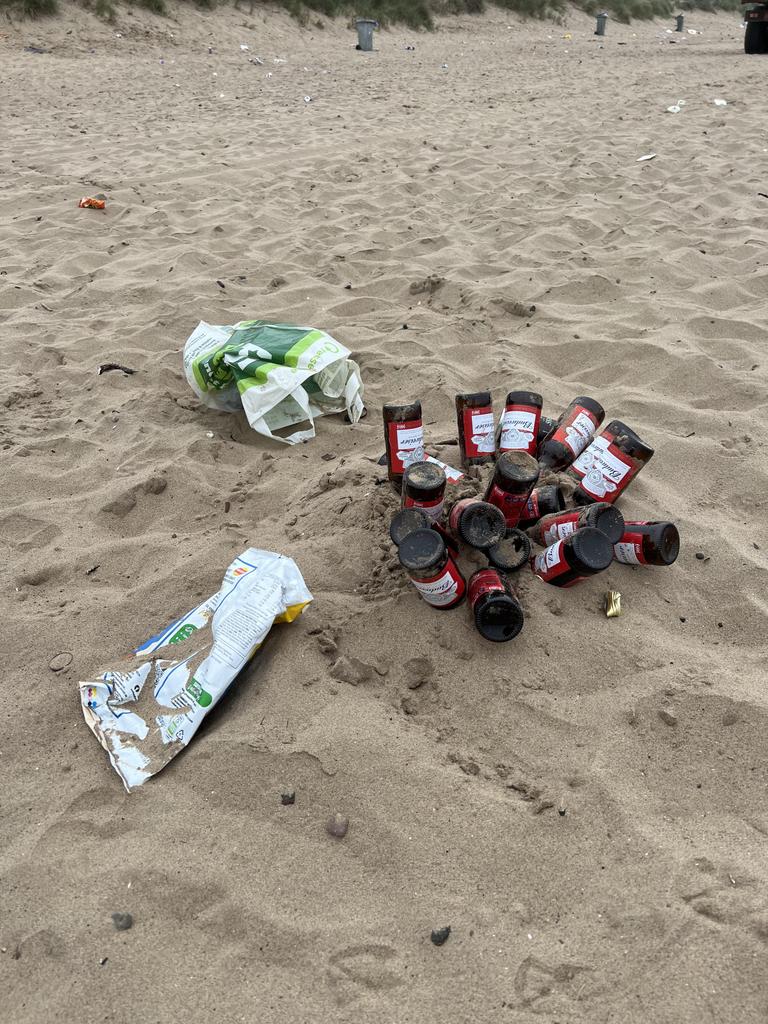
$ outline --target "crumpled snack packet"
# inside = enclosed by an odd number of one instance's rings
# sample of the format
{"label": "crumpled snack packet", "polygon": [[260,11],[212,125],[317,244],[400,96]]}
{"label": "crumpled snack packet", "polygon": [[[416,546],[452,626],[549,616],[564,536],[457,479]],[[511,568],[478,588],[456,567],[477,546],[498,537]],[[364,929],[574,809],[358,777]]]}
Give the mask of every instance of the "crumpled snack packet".
{"label": "crumpled snack packet", "polygon": [[129,792],[162,769],[189,743],[202,722],[265,639],[274,622],[292,622],[313,599],[294,560],[275,553],[249,548],[229,565],[219,591],[152,638],[120,664],[103,672],[94,681],[80,682],[80,697],[85,720],[105,750]]}

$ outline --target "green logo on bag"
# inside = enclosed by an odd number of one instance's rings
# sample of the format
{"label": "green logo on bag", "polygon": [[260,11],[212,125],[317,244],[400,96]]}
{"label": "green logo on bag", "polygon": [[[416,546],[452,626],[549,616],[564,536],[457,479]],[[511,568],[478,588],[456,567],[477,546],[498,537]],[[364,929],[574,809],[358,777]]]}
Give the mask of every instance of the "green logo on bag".
{"label": "green logo on bag", "polygon": [[179,628],[168,641],[168,644],[177,644],[189,638],[197,629],[195,625],[190,623],[186,623]]}
{"label": "green logo on bag", "polygon": [[323,355],[330,355],[340,353],[340,348],[336,343],[330,340],[327,340],[307,363],[307,368],[310,370],[314,370],[317,363]]}
{"label": "green logo on bag", "polygon": [[204,690],[197,680],[193,677],[187,685],[186,690],[189,695],[197,702],[199,706],[205,708],[210,706],[212,702],[212,698],[211,694]]}

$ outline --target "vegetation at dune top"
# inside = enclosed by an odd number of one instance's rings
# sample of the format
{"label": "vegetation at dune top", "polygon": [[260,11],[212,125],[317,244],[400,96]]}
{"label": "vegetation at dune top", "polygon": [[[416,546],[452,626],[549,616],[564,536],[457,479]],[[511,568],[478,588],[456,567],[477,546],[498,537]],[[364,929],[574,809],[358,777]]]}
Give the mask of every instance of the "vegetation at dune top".
{"label": "vegetation at dune top", "polygon": [[[304,26],[313,21],[317,27],[322,27],[322,22],[316,20],[317,15],[374,18],[382,25],[403,24],[415,29],[433,29],[435,16],[481,13],[489,7],[501,8],[525,17],[557,20],[565,14],[568,6],[567,0],[187,0],[199,8],[210,9],[232,3],[243,13],[252,14],[258,9],[284,8]],[[589,14],[604,10],[613,18],[626,23],[633,19],[668,17],[679,11],[703,10],[709,12],[740,9],[740,0],[684,0],[680,3],[666,0],[575,0],[575,6]],[[0,0],[0,12],[33,18],[56,14],[61,9],[58,0]],[[100,18],[111,21],[115,18],[119,0],[81,0],[82,4]],[[133,6],[143,8],[159,15],[167,14],[166,0],[133,0]]]}

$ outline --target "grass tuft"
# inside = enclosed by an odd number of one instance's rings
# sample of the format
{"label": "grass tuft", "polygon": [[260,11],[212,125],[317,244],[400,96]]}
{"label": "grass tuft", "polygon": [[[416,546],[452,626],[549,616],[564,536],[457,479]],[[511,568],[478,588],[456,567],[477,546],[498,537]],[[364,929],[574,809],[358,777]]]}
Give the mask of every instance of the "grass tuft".
{"label": "grass tuft", "polygon": [[[241,4],[250,4],[251,13],[255,7],[278,4],[303,25],[321,26],[315,15],[321,14],[326,17],[351,16],[375,18],[383,26],[401,24],[414,29],[433,30],[435,15],[480,14],[490,4],[529,18],[558,20],[566,11],[566,0],[233,0],[239,10]],[[702,10],[712,12],[719,10],[735,11],[740,8],[740,0],[681,0],[680,4],[671,0],[600,0],[576,0],[577,5],[589,14],[604,10],[616,21],[627,23],[634,19],[666,18],[679,11]],[[28,19],[56,14],[59,9],[57,0],[0,0],[0,10],[15,11]],[[92,0],[95,14],[109,21],[114,20],[117,0]],[[134,0],[138,5],[159,15],[167,14],[166,0]],[[189,0],[200,8],[213,11],[220,0]]]}

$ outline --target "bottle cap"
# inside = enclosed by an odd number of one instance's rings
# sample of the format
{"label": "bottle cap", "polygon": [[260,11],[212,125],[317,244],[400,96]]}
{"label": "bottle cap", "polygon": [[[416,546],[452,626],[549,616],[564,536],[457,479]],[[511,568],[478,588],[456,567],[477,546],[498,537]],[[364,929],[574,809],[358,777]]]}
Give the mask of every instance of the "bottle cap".
{"label": "bottle cap", "polygon": [[584,569],[592,573],[596,573],[605,569],[610,565],[613,558],[613,545],[606,535],[598,529],[590,527],[586,527],[575,532],[570,538],[571,548],[574,555]]}
{"label": "bottle cap", "polygon": [[523,451],[515,450],[499,454],[496,465],[496,474],[501,483],[516,492],[524,491],[531,488],[538,479],[540,471],[539,463],[530,455]]}
{"label": "bottle cap", "polygon": [[408,570],[415,571],[422,571],[430,569],[444,558],[446,551],[444,542],[437,532],[431,529],[417,529],[404,537],[399,547],[398,553],[401,564]]}
{"label": "bottle cap", "polygon": [[543,404],[543,398],[540,394],[524,391],[512,391],[507,394],[506,401],[506,405],[517,405],[515,404],[527,405],[540,408]]}
{"label": "bottle cap", "polygon": [[622,539],[625,527],[625,522],[622,513],[612,505],[608,503],[601,502],[590,506],[587,515],[589,525],[599,530],[606,535],[613,545]]}
{"label": "bottle cap", "polygon": [[405,470],[403,481],[403,489],[426,497],[446,486],[447,481],[446,474],[440,465],[424,461],[410,464]]}

